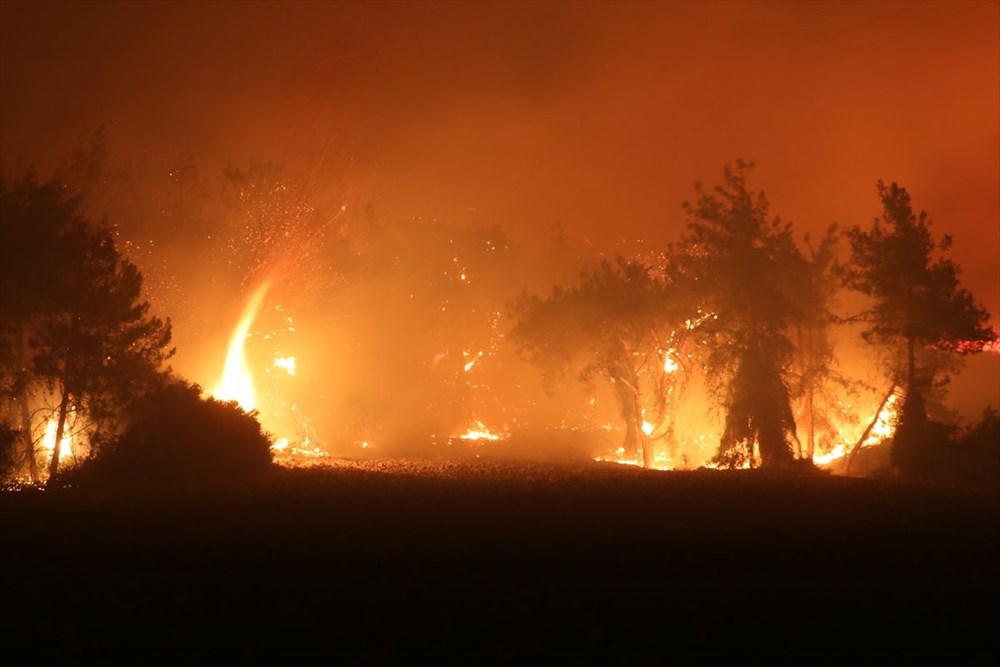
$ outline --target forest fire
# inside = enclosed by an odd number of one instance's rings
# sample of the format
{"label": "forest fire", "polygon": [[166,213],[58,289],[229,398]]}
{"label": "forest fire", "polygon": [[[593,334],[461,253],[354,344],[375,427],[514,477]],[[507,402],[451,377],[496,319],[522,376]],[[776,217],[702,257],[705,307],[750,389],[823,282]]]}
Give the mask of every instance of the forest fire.
{"label": "forest fire", "polygon": [[[239,404],[272,439],[277,457],[420,451],[457,441],[486,445],[538,432],[574,439],[581,456],[657,469],[782,467],[799,458],[837,469],[894,435],[898,394],[869,397],[869,388],[891,381],[925,396],[927,420],[950,413],[942,388],[967,356],[998,349],[990,314],[974,297],[960,280],[949,233],[938,238],[904,186],[871,173],[867,191],[850,192],[851,211],[835,210],[807,188],[789,199],[798,169],[773,163],[782,216],[756,184],[755,162],[720,153],[721,179],[712,187],[701,186],[702,167],[679,168],[635,227],[617,229],[578,203],[583,174],[565,180],[560,201],[591,223],[542,230],[539,220],[562,220],[562,211],[539,212],[548,192],[510,208],[480,209],[498,188],[485,181],[472,189],[426,182],[427,201],[402,183],[441,170],[412,170],[383,191],[375,146],[356,162],[326,140],[288,144],[288,155],[255,155],[236,165],[222,152],[180,151],[172,144],[141,167],[102,128],[74,152],[50,156],[50,184],[5,182],[5,281],[3,368],[2,420],[13,427],[16,465],[38,483],[42,459],[85,459],[86,442],[115,442],[142,406],[128,390],[136,373],[154,395],[160,371],[175,379],[191,378],[218,400]],[[227,341],[222,372],[215,377],[218,350],[206,349],[218,315],[238,294],[245,302]],[[39,293],[41,275],[80,288],[70,295]],[[69,244],[46,256],[33,251],[69,240],[108,251],[92,257]],[[492,150],[470,153],[461,177],[493,172],[475,167]],[[897,277],[922,295],[918,309],[899,295]],[[542,440],[523,446],[543,457],[560,447]],[[75,273],[52,258],[87,255]],[[67,215],[41,221],[37,211],[61,208]],[[461,140],[442,142],[458,151],[467,139],[487,133],[471,132]],[[608,197],[631,199],[631,182]],[[88,225],[99,211],[111,223]],[[113,312],[93,304],[130,304]],[[816,225],[841,218],[849,227]],[[935,207],[953,198],[929,195]],[[71,429],[75,408],[84,426]]]}
{"label": "forest fire", "polygon": [[139,656],[246,655],[283,665],[301,654],[345,664],[473,663],[640,664],[754,660],[753,655],[852,662],[869,655],[973,665],[996,653],[1000,572],[1000,0],[576,2],[141,2],[0,0],[0,526],[6,659],[25,665]]}
{"label": "forest fire", "polygon": [[[281,433],[286,426],[280,423],[270,411],[274,406],[274,401],[269,401],[267,405],[261,405],[246,345],[247,340],[253,335],[252,327],[262,308],[264,300],[272,285],[270,281],[264,281],[251,295],[243,309],[237,324],[233,331],[227,348],[223,373],[212,394],[214,398],[224,401],[234,401],[246,412],[254,411],[262,424],[271,431],[280,431],[273,434],[274,440],[271,449],[277,462],[292,466],[301,465],[310,466],[330,457],[325,448],[317,445],[307,433],[294,438]],[[297,369],[296,358],[291,356],[273,358],[273,367],[281,369],[289,376],[295,376]],[[291,412],[295,412],[297,406],[291,403]]]}

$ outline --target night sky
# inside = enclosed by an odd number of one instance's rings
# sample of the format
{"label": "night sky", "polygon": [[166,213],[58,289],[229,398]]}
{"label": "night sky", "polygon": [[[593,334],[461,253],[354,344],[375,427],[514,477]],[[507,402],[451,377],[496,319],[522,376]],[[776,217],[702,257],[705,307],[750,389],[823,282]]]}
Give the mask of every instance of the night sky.
{"label": "night sky", "polygon": [[674,239],[685,222],[680,208],[695,181],[716,182],[722,165],[739,157],[758,160],[757,185],[768,192],[776,212],[805,229],[822,230],[830,221],[864,225],[879,213],[874,181],[900,181],[940,227],[956,234],[954,257],[963,267],[965,282],[992,313],[1000,312],[1000,5],[994,2],[901,3],[429,4],[218,3],[180,4],[4,3],[2,10],[2,148],[7,160],[51,166],[99,124],[108,126],[114,151],[154,162],[190,152],[232,162],[254,157],[304,163],[318,172],[335,172],[389,215],[455,219],[470,215],[521,230],[560,222],[576,236],[606,246],[625,237]]}

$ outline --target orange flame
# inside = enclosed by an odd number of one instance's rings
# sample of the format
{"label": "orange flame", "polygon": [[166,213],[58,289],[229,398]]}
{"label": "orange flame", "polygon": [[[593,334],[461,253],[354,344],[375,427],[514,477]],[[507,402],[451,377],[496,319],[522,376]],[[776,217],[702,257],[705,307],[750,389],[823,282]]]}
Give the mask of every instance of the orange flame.
{"label": "orange flame", "polygon": [[[45,431],[41,443],[42,447],[46,450],[50,452],[54,451],[58,429],[58,420],[55,416],[47,420]],[[68,422],[64,428],[64,432],[60,442],[60,450],[59,461],[73,457],[72,439]]]}
{"label": "orange flame", "polygon": [[256,402],[256,397],[251,373],[247,363],[245,352],[245,342],[264,297],[271,284],[266,280],[253,294],[244,309],[230,339],[222,375],[212,394],[215,398],[225,401],[235,401],[248,412],[254,409]]}
{"label": "orange flame", "polygon": [[[877,445],[893,435],[898,414],[898,394],[892,393],[876,417],[875,423],[866,439],[861,445],[861,449]],[[837,444],[832,450],[824,454],[815,454],[812,461],[819,465],[828,465],[846,456],[852,448],[851,440]],[[848,437],[843,433],[844,429],[841,429],[841,438]]]}
{"label": "orange flame", "polygon": [[476,421],[473,427],[458,437],[459,439],[473,441],[483,440],[496,441],[501,440],[503,436],[490,431],[481,421]]}

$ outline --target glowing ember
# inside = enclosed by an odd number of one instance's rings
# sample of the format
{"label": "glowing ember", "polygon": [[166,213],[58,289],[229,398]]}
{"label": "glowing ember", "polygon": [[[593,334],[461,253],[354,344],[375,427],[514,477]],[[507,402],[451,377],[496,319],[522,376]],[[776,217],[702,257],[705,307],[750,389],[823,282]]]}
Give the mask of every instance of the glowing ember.
{"label": "glowing ember", "polygon": [[282,368],[288,372],[288,374],[294,376],[296,373],[296,364],[295,357],[288,357],[284,358],[276,358],[273,365],[276,367]]}
{"label": "glowing ember", "polygon": [[[609,455],[604,455],[594,456],[593,459],[598,462],[612,463],[639,467],[643,467],[642,457],[641,453],[637,454],[634,458],[625,455],[624,447],[620,447]],[[653,462],[649,469],[656,470],[673,470],[673,464],[669,457],[665,452],[658,451],[654,452]]]}
{"label": "glowing ember", "polygon": [[646,421],[643,421],[641,427],[642,430],[647,436],[653,433],[655,427],[650,423]]}
{"label": "glowing ember", "polygon": [[245,342],[252,324],[258,312],[264,297],[270,285],[266,280],[254,293],[246,305],[229,342],[223,373],[212,394],[215,398],[225,401],[235,401],[246,411],[253,410],[256,402],[251,373],[247,364],[245,353]]}

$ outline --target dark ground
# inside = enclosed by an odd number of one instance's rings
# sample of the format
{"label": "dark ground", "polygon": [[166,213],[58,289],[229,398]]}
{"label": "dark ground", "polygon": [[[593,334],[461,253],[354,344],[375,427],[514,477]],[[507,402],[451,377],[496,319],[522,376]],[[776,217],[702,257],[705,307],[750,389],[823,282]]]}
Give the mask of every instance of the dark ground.
{"label": "dark ground", "polygon": [[996,657],[1000,594],[1000,505],[997,494],[819,474],[780,478],[748,472],[647,472],[608,464],[541,464],[495,461],[403,461],[345,464],[339,469],[283,471],[273,479],[205,493],[128,497],[73,492],[0,494],[3,618],[0,632],[5,654],[203,654],[246,655],[322,653],[342,662],[414,662],[424,657],[509,659],[558,655],[615,664],[652,664],[686,653],[772,656],[845,654],[856,659],[928,655]]}

